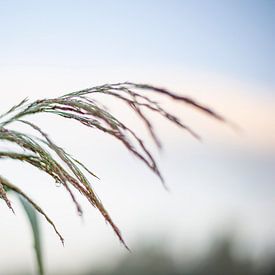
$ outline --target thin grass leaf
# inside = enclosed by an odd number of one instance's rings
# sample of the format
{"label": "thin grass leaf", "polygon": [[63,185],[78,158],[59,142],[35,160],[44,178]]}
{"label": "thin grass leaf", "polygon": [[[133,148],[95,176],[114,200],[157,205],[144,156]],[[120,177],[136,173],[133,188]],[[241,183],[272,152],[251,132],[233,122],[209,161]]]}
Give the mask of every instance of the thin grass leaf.
{"label": "thin grass leaf", "polygon": [[44,271],[42,248],[41,233],[40,226],[36,212],[29,202],[21,197],[19,195],[19,200],[27,216],[31,226],[33,238],[35,255],[36,255],[37,269],[38,274],[41,275],[45,274]]}

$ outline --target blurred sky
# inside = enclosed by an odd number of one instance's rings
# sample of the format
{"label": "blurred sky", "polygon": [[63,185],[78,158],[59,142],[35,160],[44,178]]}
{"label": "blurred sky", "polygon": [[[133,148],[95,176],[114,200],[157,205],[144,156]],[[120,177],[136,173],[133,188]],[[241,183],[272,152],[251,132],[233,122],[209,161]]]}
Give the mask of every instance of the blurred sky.
{"label": "blurred sky", "polygon": [[[241,126],[242,131],[239,133],[187,108],[168,102],[163,102],[197,130],[205,138],[202,145],[168,123],[155,119],[156,126],[165,146],[160,154],[152,147],[172,193],[166,193],[156,178],[117,144],[106,137],[73,124],[75,131],[71,134],[72,124],[42,116],[39,121],[54,139],[92,168],[103,180],[95,187],[132,248],[143,239],[154,237],[164,239],[176,249],[184,246],[191,250],[201,251],[209,239],[222,231],[234,231],[239,242],[239,249],[249,251],[255,257],[267,250],[275,250],[275,221],[273,212],[275,204],[274,170],[275,155],[274,11],[275,1],[268,0],[258,1],[97,1],[0,1],[0,106],[3,111],[26,96],[32,99],[50,97],[99,84],[126,81],[144,82],[169,88],[179,93],[186,94],[209,105]],[[101,261],[108,255],[121,255],[125,252],[118,244],[109,227],[105,225],[98,213],[83,201],[86,212],[83,223],[76,215],[67,195],[54,185],[48,177],[24,165],[1,161],[1,173],[26,190],[30,189],[33,196],[50,214],[64,233],[66,245],[64,250],[47,224],[43,223],[47,264],[47,269],[51,272],[62,270],[77,270],[80,265],[86,265]],[[19,206],[16,216],[12,216],[1,201],[1,241],[0,264],[2,270],[11,270],[14,261],[28,270],[34,270],[29,229]],[[126,112],[108,99],[108,103],[126,120]],[[79,143],[75,140],[87,136],[87,141]],[[127,121],[137,127],[136,122],[129,117]],[[68,262],[74,256],[75,262]]]}

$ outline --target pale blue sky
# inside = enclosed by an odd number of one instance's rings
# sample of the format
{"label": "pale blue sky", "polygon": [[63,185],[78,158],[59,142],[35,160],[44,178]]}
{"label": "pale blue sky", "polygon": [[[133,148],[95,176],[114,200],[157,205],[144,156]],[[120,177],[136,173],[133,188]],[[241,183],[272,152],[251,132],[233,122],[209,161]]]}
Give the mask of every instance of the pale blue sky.
{"label": "pale blue sky", "polygon": [[172,67],[221,73],[242,81],[270,87],[274,87],[274,41],[274,1],[269,0],[257,1],[217,1],[43,1],[0,1],[0,67],[32,67],[43,66],[72,68],[73,67],[128,67]]}

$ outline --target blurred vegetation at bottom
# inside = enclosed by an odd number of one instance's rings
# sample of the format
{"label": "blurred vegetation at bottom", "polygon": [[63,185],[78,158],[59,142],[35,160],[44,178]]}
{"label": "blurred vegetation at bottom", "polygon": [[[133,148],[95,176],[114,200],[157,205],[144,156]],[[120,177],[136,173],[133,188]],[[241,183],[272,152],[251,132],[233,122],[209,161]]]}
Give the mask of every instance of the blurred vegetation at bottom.
{"label": "blurred vegetation at bottom", "polygon": [[82,273],[82,275],[275,275],[275,253],[269,253],[266,258],[256,262],[246,257],[237,257],[233,251],[233,243],[231,239],[225,237],[213,245],[201,258],[194,258],[190,263],[186,263],[186,259],[182,261],[174,259],[165,249],[157,248],[145,248],[130,254],[124,258],[120,259],[115,266],[107,267],[109,268],[104,267],[100,269]]}
{"label": "blurred vegetation at bottom", "polygon": [[[76,274],[66,272],[62,271],[62,266],[60,266],[60,272],[48,273],[47,269],[45,274],[50,275],[139,275],[275,275],[275,250],[264,253],[263,257],[253,261],[249,255],[244,253],[240,254],[236,254],[234,238],[230,236],[223,236],[208,246],[208,249],[199,256],[192,255],[189,251],[180,250],[184,253],[173,253],[169,252],[169,245],[165,246],[166,242],[149,242],[143,241],[139,242],[147,246],[142,246],[134,245],[134,251],[116,261],[115,264],[110,264],[115,259],[106,259],[105,263],[96,269],[93,267],[86,269],[86,271],[81,270]],[[23,275],[30,275],[27,273],[22,272],[12,274]],[[0,274],[6,275],[0,271]]]}

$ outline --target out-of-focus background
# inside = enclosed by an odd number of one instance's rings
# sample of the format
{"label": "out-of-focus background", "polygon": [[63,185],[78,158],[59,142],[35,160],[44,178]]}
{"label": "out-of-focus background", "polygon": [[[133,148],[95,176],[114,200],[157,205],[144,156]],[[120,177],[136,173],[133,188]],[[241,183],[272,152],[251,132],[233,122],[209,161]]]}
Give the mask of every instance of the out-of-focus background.
{"label": "out-of-focus background", "polygon": [[[163,151],[158,152],[144,129],[120,106],[106,98],[105,104],[129,124],[136,128],[148,143],[158,162],[171,192],[166,192],[156,177],[142,164],[111,138],[71,122],[45,115],[39,116],[38,124],[50,133],[52,138],[94,171],[102,179],[93,183],[96,191],[120,228],[133,253],[126,252],[97,211],[79,196],[85,212],[83,218],[78,217],[68,195],[44,174],[25,164],[1,160],[1,174],[29,192],[54,220],[66,239],[63,248],[50,226],[41,219],[43,234],[44,254],[47,274],[150,274],[274,274],[275,248],[275,148],[274,43],[274,1],[219,1],[9,1],[1,0],[0,5],[0,107],[1,113],[27,96],[31,99],[50,97],[100,84],[130,81],[153,84],[187,95],[213,108],[240,126],[241,130],[237,131],[187,107],[168,100],[163,101],[164,105],[177,114],[203,137],[202,144],[171,124],[153,116],[156,129],[164,145]],[[35,266],[30,228],[16,199],[12,196],[17,215],[13,215],[0,200],[0,274],[35,274]]]}

